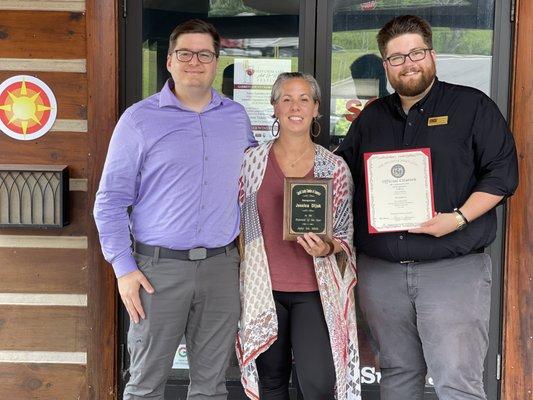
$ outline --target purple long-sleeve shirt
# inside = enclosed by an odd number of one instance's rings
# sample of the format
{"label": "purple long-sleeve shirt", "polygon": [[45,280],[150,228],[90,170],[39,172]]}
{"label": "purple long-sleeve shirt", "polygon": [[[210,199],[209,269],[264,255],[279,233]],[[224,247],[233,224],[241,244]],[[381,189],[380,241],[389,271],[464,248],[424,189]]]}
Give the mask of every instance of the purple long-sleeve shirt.
{"label": "purple long-sleeve shirt", "polygon": [[[255,143],[249,119],[243,106],[212,91],[212,100],[201,113],[193,112],[182,106],[172,91],[172,81],[168,81],[160,92],[129,107],[121,117],[112,136],[94,208],[94,216],[99,233],[102,250],[106,260],[112,264],[117,278],[138,269],[131,250],[130,231],[138,242],[181,250],[199,247],[211,248],[223,246],[235,239],[239,232],[238,181],[244,150]],[[129,216],[127,210],[131,204],[132,210]]]}

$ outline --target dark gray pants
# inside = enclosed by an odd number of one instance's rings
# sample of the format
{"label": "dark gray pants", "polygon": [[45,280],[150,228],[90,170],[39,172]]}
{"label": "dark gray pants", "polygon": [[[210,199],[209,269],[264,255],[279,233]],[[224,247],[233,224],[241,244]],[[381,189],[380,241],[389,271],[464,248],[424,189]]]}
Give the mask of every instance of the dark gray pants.
{"label": "dark gray pants", "polygon": [[429,262],[421,262],[405,264],[393,263],[363,255],[358,256],[358,299],[363,315],[378,346],[380,367],[382,376],[380,384],[381,400],[422,400],[426,371],[433,378],[436,392],[440,400],[486,399],[483,387],[483,367],[488,345],[488,334],[490,307],[491,267],[490,257],[485,254],[472,254],[466,256]]}
{"label": "dark gray pants", "polygon": [[155,289],[155,293],[150,295],[141,288],[141,299],[147,318],[138,324],[131,323],[128,335],[128,348],[131,360],[130,367],[131,377],[125,388],[124,400],[151,399],[163,400],[166,381],[171,369],[175,353],[183,335],[185,335],[188,355],[190,382],[187,399],[192,400],[223,400],[227,398],[225,374],[230,356],[233,350],[240,311],[238,284],[239,255],[236,248],[230,251],[201,261],[184,261],[172,259],[157,259],[139,254],[135,255],[139,268],[145,275]]}

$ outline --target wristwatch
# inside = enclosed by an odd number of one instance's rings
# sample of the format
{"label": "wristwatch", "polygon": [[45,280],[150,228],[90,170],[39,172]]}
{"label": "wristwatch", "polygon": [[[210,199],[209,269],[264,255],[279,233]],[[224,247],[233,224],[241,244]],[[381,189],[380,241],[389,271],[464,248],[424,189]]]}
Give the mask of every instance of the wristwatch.
{"label": "wristwatch", "polygon": [[457,223],[457,227],[456,230],[458,231],[462,230],[467,226],[468,222],[467,220],[462,213],[458,208],[454,208],[453,212]]}

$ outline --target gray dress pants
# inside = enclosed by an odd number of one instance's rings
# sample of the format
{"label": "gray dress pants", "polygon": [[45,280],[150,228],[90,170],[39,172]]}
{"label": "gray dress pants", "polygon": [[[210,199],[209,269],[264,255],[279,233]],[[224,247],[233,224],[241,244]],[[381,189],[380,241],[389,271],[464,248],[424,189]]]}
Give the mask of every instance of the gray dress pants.
{"label": "gray dress pants", "polygon": [[488,345],[488,334],[490,307],[491,269],[490,257],[485,254],[471,254],[465,256],[428,262],[419,262],[404,264],[390,262],[362,255],[358,256],[358,299],[364,318],[368,324],[379,351],[379,360],[382,377],[380,384],[381,400],[422,400],[426,371],[432,377],[439,400],[457,400],[486,399],[483,387],[483,367]]}
{"label": "gray dress pants", "polygon": [[173,259],[157,259],[139,254],[135,254],[139,269],[144,273],[156,291],[151,295],[141,288],[141,299],[147,318],[137,324],[131,323],[128,335],[128,350],[130,354],[130,379],[125,388],[123,400],[152,399],[163,400],[166,381],[171,369],[175,353],[183,335],[185,335],[188,355],[190,382],[187,400],[223,400],[227,398],[225,375],[230,356],[233,351],[240,312],[240,304],[238,284],[239,256],[235,247],[227,253],[223,253],[200,261],[185,261]]}

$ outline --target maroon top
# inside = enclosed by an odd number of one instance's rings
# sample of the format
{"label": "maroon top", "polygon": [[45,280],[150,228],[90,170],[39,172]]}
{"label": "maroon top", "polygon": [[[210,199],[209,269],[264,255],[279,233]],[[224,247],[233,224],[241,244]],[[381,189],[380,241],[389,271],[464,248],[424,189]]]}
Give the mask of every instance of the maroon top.
{"label": "maroon top", "polygon": [[[318,286],[314,270],[313,259],[296,241],[283,241],[284,174],[278,164],[272,148],[268,157],[265,174],[257,195],[257,203],[259,216],[269,268],[273,290],[288,292],[303,292],[318,291]],[[306,177],[313,177],[313,168],[307,173]]]}

